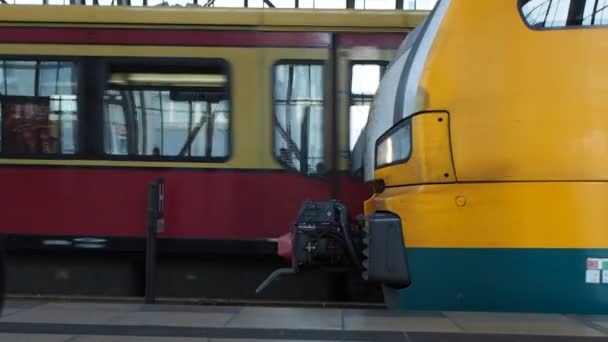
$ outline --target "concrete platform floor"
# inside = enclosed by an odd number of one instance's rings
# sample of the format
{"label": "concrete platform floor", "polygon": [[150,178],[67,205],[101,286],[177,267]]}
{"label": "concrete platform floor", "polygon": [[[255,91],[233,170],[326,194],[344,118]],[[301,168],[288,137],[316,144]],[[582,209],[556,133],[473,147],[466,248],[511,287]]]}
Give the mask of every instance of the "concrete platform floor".
{"label": "concrete platform floor", "polygon": [[0,342],[89,342],[106,341],[110,342],[143,341],[155,342],[232,341],[252,342],[257,341],[405,341],[417,342],[458,341],[608,341],[608,316],[588,316],[545,314],[479,313],[461,312],[399,312],[383,310],[247,307],[180,305],[158,305],[95,303],[75,303],[20,300],[8,300],[0,323]]}

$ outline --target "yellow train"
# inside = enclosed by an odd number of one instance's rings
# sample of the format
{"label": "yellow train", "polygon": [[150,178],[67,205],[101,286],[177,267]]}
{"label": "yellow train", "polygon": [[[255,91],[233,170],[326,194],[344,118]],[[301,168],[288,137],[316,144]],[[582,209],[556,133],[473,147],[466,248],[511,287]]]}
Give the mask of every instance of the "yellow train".
{"label": "yellow train", "polygon": [[388,213],[401,223],[411,285],[400,293],[402,306],[414,308],[605,313],[608,309],[608,213],[604,206],[607,196],[608,120],[604,111],[608,108],[602,97],[608,87],[602,76],[607,65],[602,52],[607,31],[603,17],[606,10],[595,1],[473,1],[441,0],[416,37],[410,36],[413,46],[394,62],[395,67],[405,58],[397,82],[391,82],[388,71],[366,133],[365,169],[368,177],[376,181],[376,193],[365,205],[366,214]]}
{"label": "yellow train", "polygon": [[[494,0],[490,1],[440,0],[428,18],[407,37],[382,79],[366,128],[356,145],[353,168],[363,170],[365,179],[374,183],[375,195],[365,202],[363,254],[357,256],[357,229],[351,229],[350,236],[335,236],[335,240],[355,242],[344,248],[355,264],[360,264],[366,279],[384,284],[386,301],[410,309],[608,313],[608,172],[608,106],[603,97],[608,91],[603,72],[608,66],[603,52],[606,47],[608,9],[599,1]],[[301,236],[309,236],[303,245],[308,247],[315,238],[305,230],[321,221],[311,214],[324,206],[307,204],[293,231],[296,267],[303,266]],[[343,223],[336,228],[336,234],[346,228]],[[339,214],[344,208],[330,204]],[[327,226],[318,225],[320,232]]]}

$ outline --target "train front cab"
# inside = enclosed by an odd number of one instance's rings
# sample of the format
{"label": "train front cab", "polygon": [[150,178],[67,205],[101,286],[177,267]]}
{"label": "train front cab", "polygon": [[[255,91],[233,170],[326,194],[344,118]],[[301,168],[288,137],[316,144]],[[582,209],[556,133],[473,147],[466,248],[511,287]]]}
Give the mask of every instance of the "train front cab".
{"label": "train front cab", "polygon": [[[394,267],[403,261],[387,261],[386,268],[402,274],[410,285],[400,290],[393,289],[402,307],[409,309],[582,313],[608,313],[608,212],[604,206],[608,199],[608,118],[605,114],[608,106],[602,96],[608,89],[603,77],[608,66],[605,62],[607,29],[603,27],[598,12],[593,15],[593,1],[573,1],[565,5],[558,2],[500,0],[487,2],[442,0],[438,4],[425,30],[434,30],[426,52],[422,41],[414,55],[423,53],[424,65],[414,91],[419,101],[411,111],[395,115],[394,126],[375,140],[374,171],[375,195],[364,204],[370,231],[379,215],[390,216],[400,221],[406,263],[400,270]],[[396,97],[395,114],[399,110],[399,101],[412,93],[409,84]],[[412,70],[407,71],[407,61],[401,79],[412,80]],[[430,39],[423,31],[420,40]],[[384,245],[395,244],[388,238]]]}

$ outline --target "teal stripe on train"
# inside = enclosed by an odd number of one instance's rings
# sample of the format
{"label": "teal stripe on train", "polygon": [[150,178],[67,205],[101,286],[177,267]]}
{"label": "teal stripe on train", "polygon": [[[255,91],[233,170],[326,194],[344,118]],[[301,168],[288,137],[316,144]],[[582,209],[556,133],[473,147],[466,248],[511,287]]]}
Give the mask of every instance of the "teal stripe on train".
{"label": "teal stripe on train", "polygon": [[401,291],[401,306],[406,309],[421,310],[456,310],[489,311],[541,312],[595,314],[608,314],[608,284],[586,284],[586,258],[608,258],[608,249],[535,249],[407,248],[406,252],[412,279],[412,286]]}

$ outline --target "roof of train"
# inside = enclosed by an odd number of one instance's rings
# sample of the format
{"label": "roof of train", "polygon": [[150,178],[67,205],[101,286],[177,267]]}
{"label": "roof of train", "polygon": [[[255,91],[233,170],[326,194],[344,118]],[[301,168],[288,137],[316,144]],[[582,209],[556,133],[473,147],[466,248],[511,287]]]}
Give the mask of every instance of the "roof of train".
{"label": "roof of train", "polygon": [[50,24],[73,25],[114,25],[118,26],[137,25],[204,26],[242,27],[240,28],[257,27],[268,29],[316,29],[348,30],[397,31],[412,29],[428,16],[428,11],[415,11],[393,10],[386,11],[336,10],[280,9],[209,8],[197,7],[142,7],[120,6],[38,6],[16,5],[0,5],[0,24]]}

